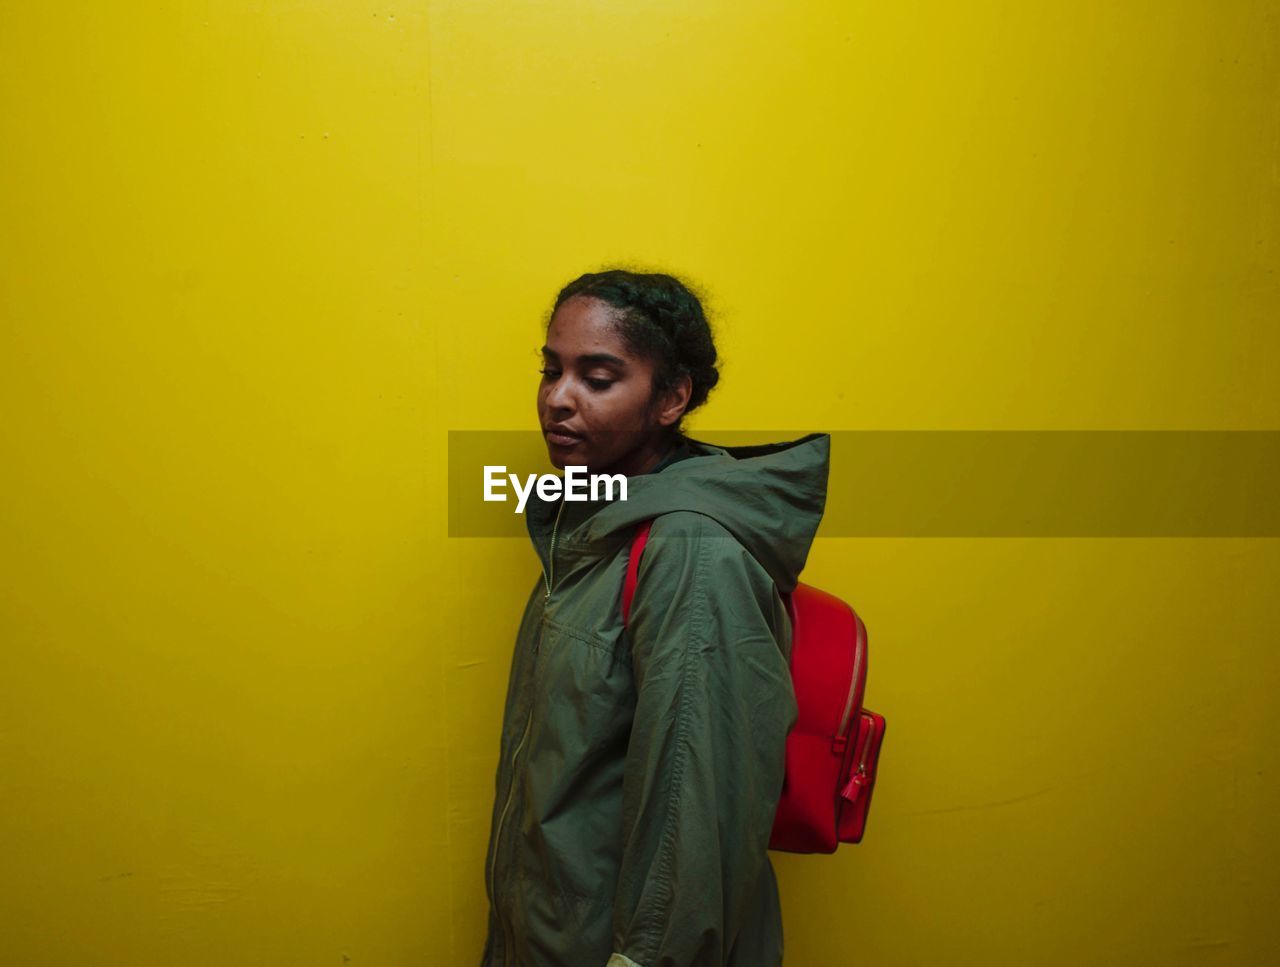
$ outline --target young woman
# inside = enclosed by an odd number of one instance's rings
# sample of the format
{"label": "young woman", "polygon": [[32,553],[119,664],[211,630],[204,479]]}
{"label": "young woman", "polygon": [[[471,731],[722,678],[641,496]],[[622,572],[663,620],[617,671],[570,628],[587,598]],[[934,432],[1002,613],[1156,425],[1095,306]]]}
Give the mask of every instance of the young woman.
{"label": "young woman", "polygon": [[[552,464],[627,476],[627,500],[545,501],[531,495],[525,518],[543,570],[523,612],[510,672],[485,873],[490,909],[483,967],[773,967],[782,961],[783,938],[778,894],[767,847],[783,779],[785,737],[797,714],[789,672],[790,626],[780,594],[795,588],[825,504],[829,446],[826,433],[759,447],[718,447],[684,436],[681,419],[704,402],[718,379],[713,338],[698,299],[673,276],[613,270],[583,275],[560,291],[546,329],[537,412]],[[628,620],[624,626],[621,599],[631,540],[640,522],[653,519]]]}

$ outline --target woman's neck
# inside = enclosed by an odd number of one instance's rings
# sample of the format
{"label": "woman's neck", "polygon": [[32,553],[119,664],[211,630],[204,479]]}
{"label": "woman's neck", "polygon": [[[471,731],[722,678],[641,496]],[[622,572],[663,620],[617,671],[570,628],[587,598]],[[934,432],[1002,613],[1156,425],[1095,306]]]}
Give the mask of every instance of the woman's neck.
{"label": "woman's neck", "polygon": [[606,473],[620,473],[628,477],[647,474],[669,457],[680,443],[680,434],[669,433],[639,447]]}

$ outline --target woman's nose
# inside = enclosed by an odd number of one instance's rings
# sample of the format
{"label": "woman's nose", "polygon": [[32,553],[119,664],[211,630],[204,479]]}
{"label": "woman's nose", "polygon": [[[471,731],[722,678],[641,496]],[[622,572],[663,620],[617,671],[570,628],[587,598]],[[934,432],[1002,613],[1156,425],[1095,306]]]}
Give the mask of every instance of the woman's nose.
{"label": "woman's nose", "polygon": [[555,410],[568,410],[572,411],[575,407],[570,380],[563,375],[549,388],[546,400],[548,407]]}

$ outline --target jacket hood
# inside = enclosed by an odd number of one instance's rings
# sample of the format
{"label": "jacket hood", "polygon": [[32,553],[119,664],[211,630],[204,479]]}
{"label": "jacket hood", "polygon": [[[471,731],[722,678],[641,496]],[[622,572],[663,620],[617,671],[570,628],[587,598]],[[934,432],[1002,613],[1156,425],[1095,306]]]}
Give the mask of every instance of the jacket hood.
{"label": "jacket hood", "polygon": [[794,590],[825,508],[830,460],[830,434],[812,433],[795,440],[752,446],[720,446],[684,437],[694,455],[674,462],[657,472],[627,478],[627,500],[566,502],[561,512],[560,501],[543,501],[532,494],[526,509],[526,525],[546,571],[551,560],[551,536],[555,530],[554,575],[566,574],[588,560],[613,554],[631,539],[635,524],[674,511],[691,511],[710,516],[727,529],[768,572],[783,593]]}

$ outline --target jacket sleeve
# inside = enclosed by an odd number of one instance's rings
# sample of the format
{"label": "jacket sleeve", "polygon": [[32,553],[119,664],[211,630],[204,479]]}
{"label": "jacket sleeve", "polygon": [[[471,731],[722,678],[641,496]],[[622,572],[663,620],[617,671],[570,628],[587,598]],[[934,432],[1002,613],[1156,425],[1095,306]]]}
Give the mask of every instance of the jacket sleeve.
{"label": "jacket sleeve", "polygon": [[613,954],[607,967],[720,967],[729,955],[762,876],[770,875],[766,850],[783,781],[786,734],[795,722],[796,708],[786,653],[791,629],[771,577],[724,527],[707,515],[679,511],[656,519],[641,562],[629,629],[637,702],[627,751],[623,787],[623,846],[613,914]]}

